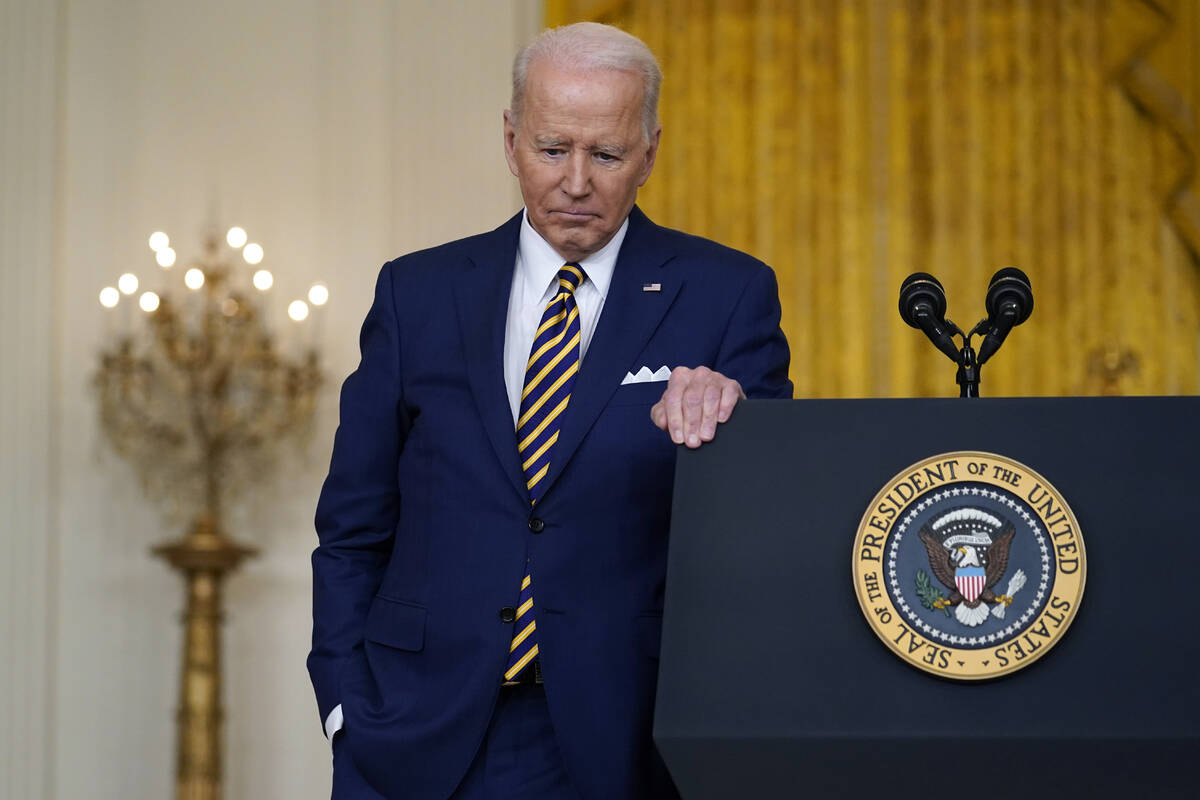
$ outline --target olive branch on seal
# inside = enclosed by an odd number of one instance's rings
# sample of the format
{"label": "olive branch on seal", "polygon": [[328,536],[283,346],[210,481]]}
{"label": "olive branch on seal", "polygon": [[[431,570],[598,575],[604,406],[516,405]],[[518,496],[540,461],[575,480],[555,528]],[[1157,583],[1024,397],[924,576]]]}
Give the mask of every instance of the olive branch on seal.
{"label": "olive branch on seal", "polygon": [[947,617],[951,616],[948,605],[938,605],[937,601],[944,601],[941,593],[932,586],[929,575],[922,569],[918,569],[915,578],[917,593],[923,607],[930,609],[941,608]]}

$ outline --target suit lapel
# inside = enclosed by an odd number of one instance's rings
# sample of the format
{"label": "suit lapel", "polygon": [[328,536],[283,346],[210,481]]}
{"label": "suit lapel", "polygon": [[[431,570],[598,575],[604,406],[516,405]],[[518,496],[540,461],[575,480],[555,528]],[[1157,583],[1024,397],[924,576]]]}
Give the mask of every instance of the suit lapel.
{"label": "suit lapel", "polygon": [[503,470],[521,497],[527,501],[528,493],[521,472],[514,427],[503,372],[507,310],[518,243],[521,217],[520,212],[504,225],[480,239],[480,246],[469,255],[470,266],[452,282],[470,383],[483,424]]}
{"label": "suit lapel", "polygon": [[[663,268],[674,254],[665,247],[655,225],[636,206],[630,214],[630,225],[620,251],[601,316],[575,382],[546,479],[549,491],[620,384],[635,358],[658,327],[682,285],[681,277]],[[649,283],[660,283],[660,291],[647,292],[642,288]]]}

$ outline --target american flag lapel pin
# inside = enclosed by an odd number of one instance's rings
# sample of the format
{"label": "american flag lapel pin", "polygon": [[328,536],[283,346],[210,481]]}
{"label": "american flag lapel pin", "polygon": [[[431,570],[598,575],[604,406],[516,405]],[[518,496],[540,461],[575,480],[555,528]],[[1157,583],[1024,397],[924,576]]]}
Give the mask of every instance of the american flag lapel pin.
{"label": "american flag lapel pin", "polygon": [[661,283],[655,282],[653,283],[644,283],[642,287],[642,292],[661,292],[662,287]]}

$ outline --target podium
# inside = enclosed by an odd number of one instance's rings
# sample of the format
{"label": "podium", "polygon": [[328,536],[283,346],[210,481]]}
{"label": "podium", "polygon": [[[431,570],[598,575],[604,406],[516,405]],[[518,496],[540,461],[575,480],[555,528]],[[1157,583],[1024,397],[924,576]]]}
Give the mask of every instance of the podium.
{"label": "podium", "polygon": [[[1200,398],[1056,398],[1046,399],[743,401],[712,442],[695,451],[681,450],[677,462],[654,738],[684,799],[729,798],[851,797],[926,800],[957,793],[1009,798],[1090,797],[1200,797],[1200,432]],[[1087,552],[1086,586],[1072,624],[1046,654],[1024,669],[989,681],[954,681],[923,672],[894,655],[872,630],[857,601],[851,575],[854,540],[862,517],[881,487],[912,463],[953,451],[989,451],[1022,463],[1051,481],[1073,509]]]}

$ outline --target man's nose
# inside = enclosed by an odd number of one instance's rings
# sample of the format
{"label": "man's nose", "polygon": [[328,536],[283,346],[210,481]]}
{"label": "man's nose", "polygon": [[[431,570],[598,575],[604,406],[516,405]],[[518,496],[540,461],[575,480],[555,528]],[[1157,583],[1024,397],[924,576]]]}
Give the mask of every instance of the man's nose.
{"label": "man's nose", "polygon": [[562,184],[562,188],[564,192],[573,197],[583,197],[591,192],[590,160],[587,153],[573,152],[566,162]]}

